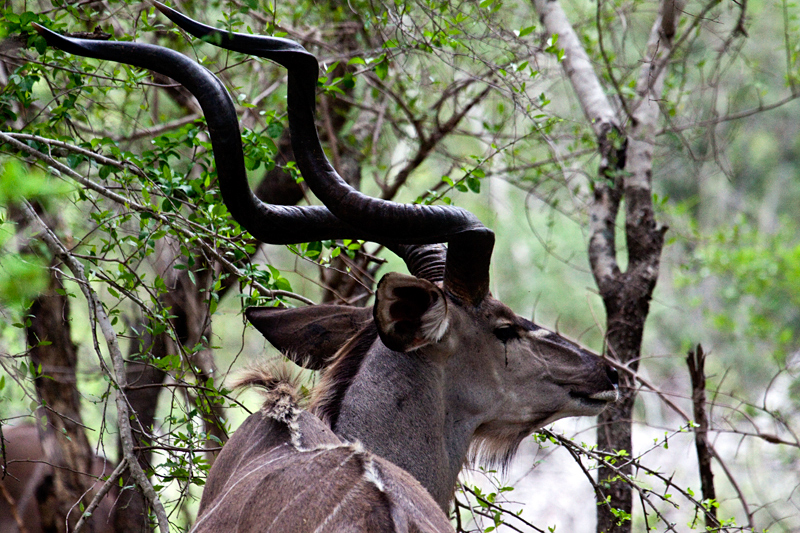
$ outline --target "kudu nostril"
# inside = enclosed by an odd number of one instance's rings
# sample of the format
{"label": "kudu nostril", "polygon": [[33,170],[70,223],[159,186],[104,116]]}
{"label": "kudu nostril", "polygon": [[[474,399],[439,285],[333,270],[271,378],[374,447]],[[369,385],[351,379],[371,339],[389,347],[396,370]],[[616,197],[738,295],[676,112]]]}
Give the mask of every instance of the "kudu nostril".
{"label": "kudu nostril", "polygon": [[613,385],[617,386],[619,382],[619,375],[617,369],[609,365],[606,365],[606,374],[609,379]]}

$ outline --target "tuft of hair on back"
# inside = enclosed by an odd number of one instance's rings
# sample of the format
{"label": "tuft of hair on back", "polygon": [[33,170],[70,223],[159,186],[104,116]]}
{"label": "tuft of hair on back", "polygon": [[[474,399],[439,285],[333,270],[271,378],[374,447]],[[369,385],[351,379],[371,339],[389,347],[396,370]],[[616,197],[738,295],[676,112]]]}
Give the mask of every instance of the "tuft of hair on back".
{"label": "tuft of hair on back", "polygon": [[302,377],[288,362],[277,360],[255,362],[239,372],[234,377],[231,384],[233,389],[238,389],[255,387],[259,389],[265,400],[260,410],[267,416],[275,420],[289,425],[293,424],[302,408],[305,398],[301,391],[301,383]]}

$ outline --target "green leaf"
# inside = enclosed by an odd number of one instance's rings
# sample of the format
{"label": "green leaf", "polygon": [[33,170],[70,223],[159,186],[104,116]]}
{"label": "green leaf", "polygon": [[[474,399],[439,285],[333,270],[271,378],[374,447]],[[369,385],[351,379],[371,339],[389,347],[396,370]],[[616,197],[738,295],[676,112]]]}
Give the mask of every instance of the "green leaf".
{"label": "green leaf", "polygon": [[0,300],[9,305],[23,307],[41,292],[45,291],[49,283],[49,276],[47,272],[47,264],[44,258],[28,254],[6,253],[0,255]]}
{"label": "green leaf", "polygon": [[27,167],[17,160],[8,160],[0,168],[0,205],[6,205],[18,203],[24,200],[31,200],[66,195],[74,189],[64,181],[48,177],[41,171],[34,167]]}
{"label": "green leaf", "polygon": [[266,130],[267,135],[272,138],[279,138],[283,132],[284,128],[283,124],[274,121],[269,123]]}
{"label": "green leaf", "polygon": [[522,38],[530,34],[535,30],[536,26],[532,25],[521,29],[519,30],[518,37]]}
{"label": "green leaf", "polygon": [[385,80],[388,74],[389,64],[385,54],[381,56],[382,60],[377,64],[375,66],[375,73],[377,77],[381,80]]}

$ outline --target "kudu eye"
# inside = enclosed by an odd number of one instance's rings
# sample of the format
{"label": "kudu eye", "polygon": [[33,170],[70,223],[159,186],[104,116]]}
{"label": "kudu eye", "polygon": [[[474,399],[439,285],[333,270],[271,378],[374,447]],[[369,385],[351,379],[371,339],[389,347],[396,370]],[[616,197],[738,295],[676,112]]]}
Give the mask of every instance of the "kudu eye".
{"label": "kudu eye", "polygon": [[518,339],[519,335],[517,329],[514,325],[505,325],[496,328],[493,332],[496,337],[504,344],[512,340]]}

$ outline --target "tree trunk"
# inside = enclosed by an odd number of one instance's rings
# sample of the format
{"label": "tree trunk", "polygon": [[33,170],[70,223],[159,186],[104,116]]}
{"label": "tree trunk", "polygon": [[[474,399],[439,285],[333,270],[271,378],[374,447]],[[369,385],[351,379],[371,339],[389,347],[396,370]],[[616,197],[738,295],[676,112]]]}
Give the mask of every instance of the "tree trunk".
{"label": "tree trunk", "polygon": [[64,289],[58,271],[53,267],[49,290],[37,298],[29,310],[29,321],[26,331],[31,362],[38,375],[34,380],[36,392],[42,406],[40,412],[42,419],[39,430],[46,461],[54,467],[52,477],[48,476],[37,490],[37,497],[43,529],[47,531],[65,532],[68,522],[70,529],[80,519],[81,513],[78,504],[88,505],[94,495],[89,490],[95,482],[86,472],[90,472],[94,455],[85,433],[80,411],[80,399],[76,385],[77,350],[71,339],[68,297],[56,291]]}
{"label": "tree trunk", "polygon": [[[591,268],[606,310],[606,353],[620,368],[620,400],[598,416],[598,449],[608,454],[610,465],[601,465],[598,474],[597,533],[630,532],[633,497],[631,481],[632,468],[628,458],[632,455],[632,416],[636,393],[635,378],[639,363],[644,326],[649,310],[649,304],[657,279],[666,228],[656,224],[652,202],[652,167],[655,127],[659,117],[658,102],[661,98],[667,62],[671,54],[676,27],[683,3],[672,0],[662,0],[658,16],[652,28],[637,86],[636,98],[622,106],[628,114],[627,121],[620,119],[609,101],[589,58],[559,3],[554,0],[531,0],[549,34],[559,36],[558,44],[564,48],[562,66],[595,133],[601,158],[599,178],[593,185],[593,199],[589,208],[591,234],[588,251]],[[626,205],[625,233],[628,256],[628,270],[622,272],[617,261],[616,220],[623,197]],[[625,121],[630,125],[627,132],[620,127]]]}

